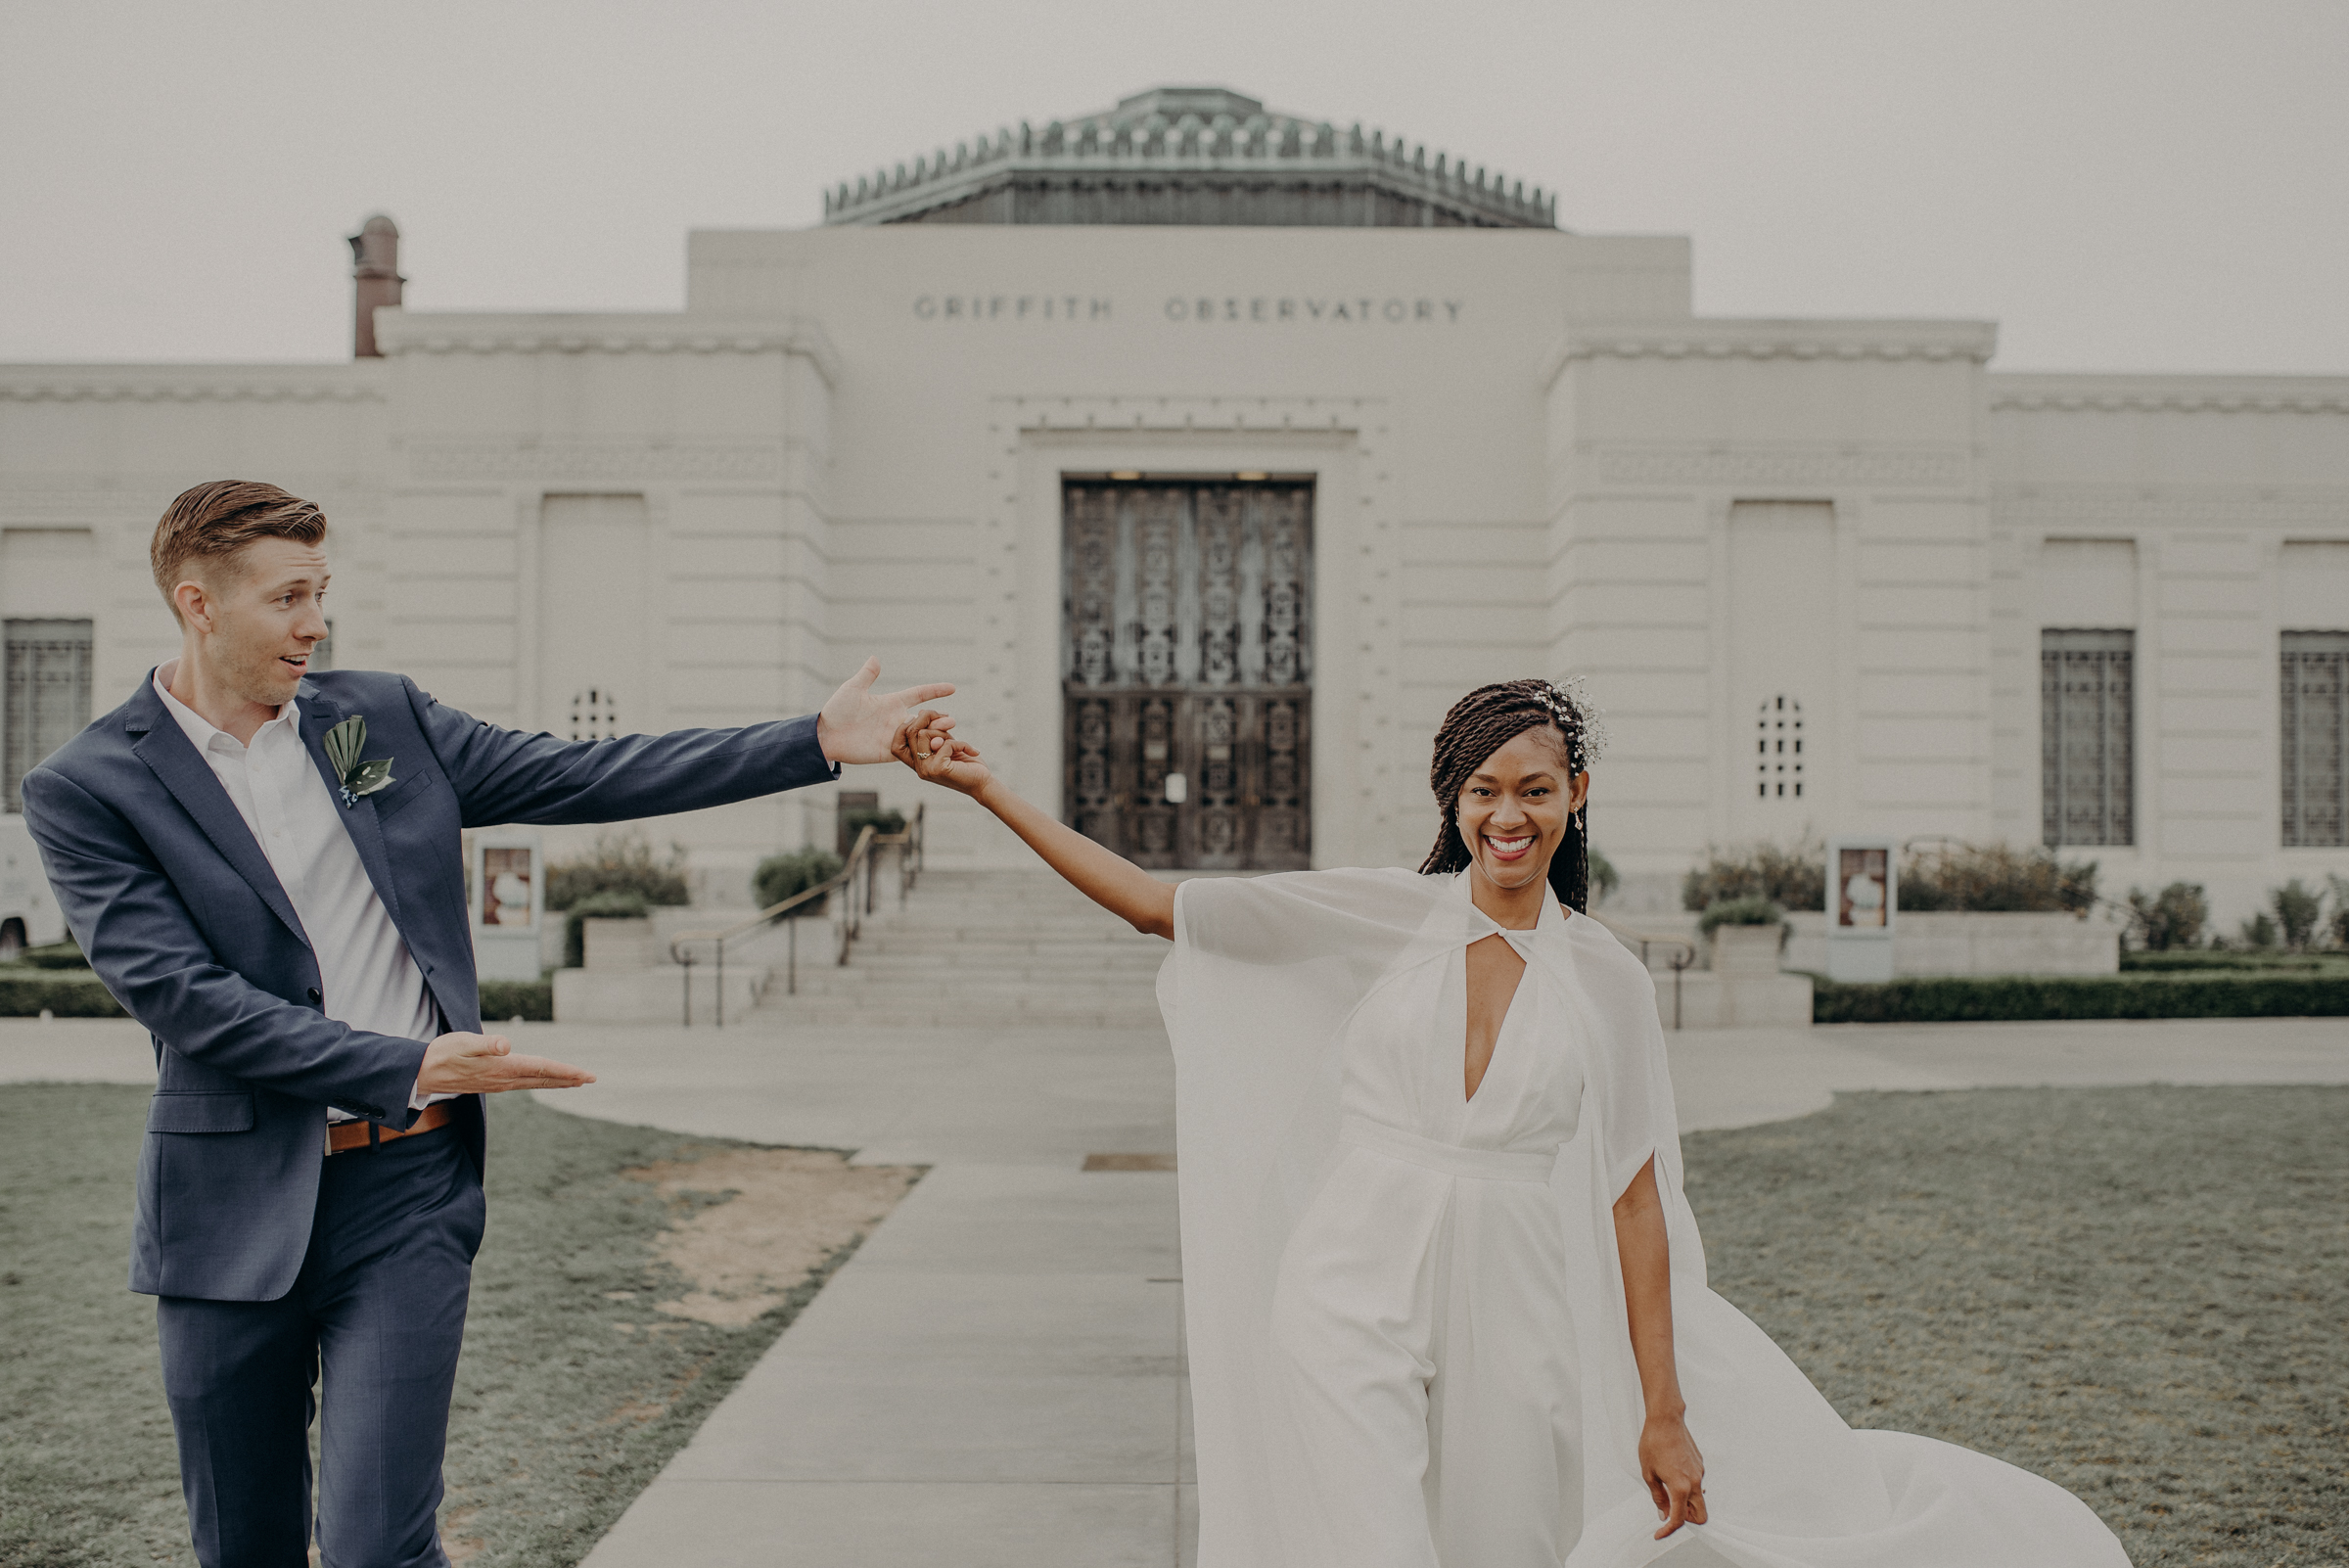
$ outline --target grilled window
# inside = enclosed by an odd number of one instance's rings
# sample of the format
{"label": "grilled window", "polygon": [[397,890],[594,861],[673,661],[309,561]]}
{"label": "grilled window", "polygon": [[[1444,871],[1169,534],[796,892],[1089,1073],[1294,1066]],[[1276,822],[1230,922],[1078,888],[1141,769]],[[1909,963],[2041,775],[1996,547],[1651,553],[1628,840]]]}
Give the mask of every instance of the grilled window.
{"label": "grilled window", "polygon": [[2121,629],[2049,629],[2042,632],[2043,842],[2049,846],[2126,846],[2134,843],[2133,783],[2133,630]]}
{"label": "grilled window", "polygon": [[590,688],[575,693],[571,703],[569,738],[576,741],[615,738],[621,733],[617,694],[607,688]]}
{"label": "grilled window", "polygon": [[91,717],[93,623],[86,620],[8,620],[5,623],[5,808],[22,811],[21,785],[23,776],[89,723]]}
{"label": "grilled window", "polygon": [[1801,702],[1780,693],[1761,704],[1757,719],[1757,799],[1801,799],[1804,793],[1804,731]]}
{"label": "grilled window", "polygon": [[2349,847],[2349,631],[2283,631],[2280,638],[2281,840],[2282,847]]}

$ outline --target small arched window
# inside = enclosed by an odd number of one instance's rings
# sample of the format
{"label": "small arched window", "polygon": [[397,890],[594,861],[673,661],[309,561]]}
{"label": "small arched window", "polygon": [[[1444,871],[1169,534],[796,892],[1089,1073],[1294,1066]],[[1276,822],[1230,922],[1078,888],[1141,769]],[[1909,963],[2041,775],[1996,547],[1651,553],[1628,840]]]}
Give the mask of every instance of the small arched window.
{"label": "small arched window", "polygon": [[1757,799],[1801,799],[1804,792],[1804,722],[1801,703],[1783,693],[1762,702],[1757,715]]}
{"label": "small arched window", "polygon": [[621,734],[616,694],[605,688],[590,688],[575,694],[571,704],[570,738],[576,741],[614,738]]}

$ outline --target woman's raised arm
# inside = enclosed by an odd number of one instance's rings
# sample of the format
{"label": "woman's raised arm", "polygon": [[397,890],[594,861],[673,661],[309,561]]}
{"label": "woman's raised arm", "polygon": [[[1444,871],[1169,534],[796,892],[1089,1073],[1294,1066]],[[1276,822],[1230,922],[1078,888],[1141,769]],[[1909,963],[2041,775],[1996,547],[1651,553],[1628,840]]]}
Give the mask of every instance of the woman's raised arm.
{"label": "woman's raised arm", "polygon": [[1097,903],[1145,934],[1173,939],[1174,888],[1043,812],[990,774],[976,748],[923,724],[918,715],[901,727],[891,752],[924,778],[968,796],[1006,824],[1067,882]]}

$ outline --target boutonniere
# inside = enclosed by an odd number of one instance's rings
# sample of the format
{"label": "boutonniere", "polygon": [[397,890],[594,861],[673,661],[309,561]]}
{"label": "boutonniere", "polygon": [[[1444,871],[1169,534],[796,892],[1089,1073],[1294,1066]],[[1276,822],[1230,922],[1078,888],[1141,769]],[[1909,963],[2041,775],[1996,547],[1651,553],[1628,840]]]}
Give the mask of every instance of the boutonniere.
{"label": "boutonniere", "polygon": [[367,727],[363,717],[353,716],[334,725],[323,738],[329,762],[341,783],[341,794],[346,809],[355,807],[358,798],[377,792],[393,782],[391,758],[360,761],[366,743]]}

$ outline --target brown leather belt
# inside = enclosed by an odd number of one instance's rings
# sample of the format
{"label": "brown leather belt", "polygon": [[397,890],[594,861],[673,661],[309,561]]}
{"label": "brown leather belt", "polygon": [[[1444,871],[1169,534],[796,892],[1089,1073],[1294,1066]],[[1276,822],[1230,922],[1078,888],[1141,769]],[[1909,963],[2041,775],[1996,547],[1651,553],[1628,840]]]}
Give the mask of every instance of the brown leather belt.
{"label": "brown leather belt", "polygon": [[434,1130],[447,1125],[452,1119],[452,1102],[442,1101],[427,1106],[413,1126],[403,1130],[390,1130],[372,1122],[354,1121],[330,1124],[327,1133],[327,1152],[329,1156]]}

